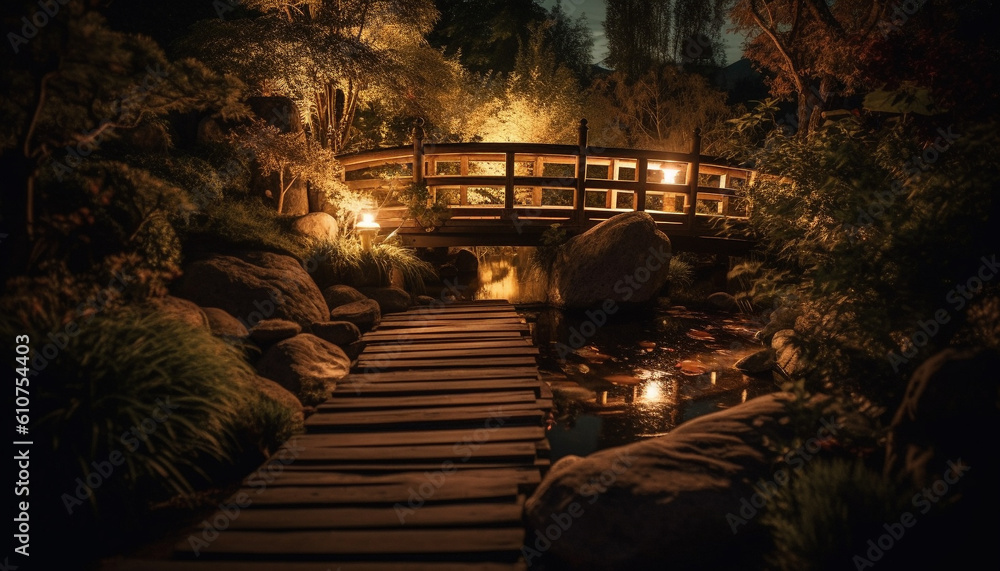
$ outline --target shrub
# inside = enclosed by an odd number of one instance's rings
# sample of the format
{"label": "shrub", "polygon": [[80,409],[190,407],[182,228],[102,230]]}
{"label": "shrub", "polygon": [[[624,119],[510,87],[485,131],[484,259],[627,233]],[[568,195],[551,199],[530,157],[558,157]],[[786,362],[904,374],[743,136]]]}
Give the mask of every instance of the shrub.
{"label": "shrub", "polygon": [[773,550],[768,557],[769,568],[790,571],[803,569],[826,570],[855,568],[853,557],[867,551],[867,541],[885,534],[882,524],[898,521],[905,508],[904,496],[877,472],[864,465],[861,461],[841,458],[829,459],[816,458],[800,472],[793,473],[792,480],[771,497],[761,521],[771,532],[774,544]]}
{"label": "shrub", "polygon": [[422,294],[425,290],[424,281],[434,279],[435,273],[431,265],[417,258],[412,250],[390,243],[375,244],[369,252],[363,249],[360,241],[354,236],[343,235],[336,241],[316,242],[311,245],[305,255],[306,260],[316,261],[315,280],[323,287],[334,284],[350,285],[354,287],[373,286],[389,286],[393,270],[397,270],[402,274],[405,288],[413,293]]}
{"label": "shrub", "polygon": [[[84,540],[89,534],[106,534],[98,544],[113,543],[156,503],[239,476],[231,472],[246,452],[252,452],[255,462],[260,460],[256,449],[271,449],[288,435],[292,425],[290,413],[252,391],[247,380],[253,372],[237,350],[205,330],[159,314],[141,313],[132,309],[118,309],[80,318],[78,333],[69,336],[63,328],[52,333],[61,340],[59,353],[37,368],[38,375],[32,379],[34,424],[31,429],[36,443],[45,447],[46,475],[39,479],[49,523]],[[38,344],[49,332],[43,331],[30,334]],[[89,521],[102,522],[97,528],[85,525]],[[1,329],[12,329],[9,320]]]}
{"label": "shrub", "polygon": [[258,200],[229,198],[207,206],[203,213],[193,216],[188,224],[183,227],[181,234],[187,252],[228,252],[246,250],[269,251],[301,258],[306,250],[306,244],[289,231],[294,218],[281,215]]}
{"label": "shrub", "polygon": [[555,260],[559,247],[568,241],[571,236],[565,228],[560,224],[557,223],[552,225],[543,232],[540,238],[539,245],[535,250],[532,257],[533,262],[546,272],[550,271]]}

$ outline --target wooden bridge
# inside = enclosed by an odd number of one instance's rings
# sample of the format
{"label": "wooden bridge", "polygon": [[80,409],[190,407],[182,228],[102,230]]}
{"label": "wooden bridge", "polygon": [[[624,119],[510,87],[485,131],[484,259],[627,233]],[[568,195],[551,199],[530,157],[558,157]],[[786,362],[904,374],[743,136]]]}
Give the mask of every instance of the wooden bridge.
{"label": "wooden bridge", "polygon": [[[748,241],[720,236],[721,221],[738,224],[748,216],[747,203],[740,194],[755,173],[701,153],[701,131],[695,130],[693,149],[687,153],[588,146],[587,119],[581,120],[578,145],[506,143],[433,143],[425,141],[422,128],[414,127],[413,147],[401,147],[339,156],[348,188],[371,193],[378,206],[376,218],[384,234],[396,231],[405,245],[423,247],[475,245],[537,245],[541,233],[555,222],[572,231],[582,231],[621,212],[646,211],[671,239],[676,250],[715,251],[742,255],[752,246]],[[409,183],[426,183],[432,200],[450,206],[452,218],[431,228],[406,217],[406,208],[398,201],[403,187]]]}
{"label": "wooden bridge", "polygon": [[553,395],[539,375],[527,324],[506,301],[481,301],[420,308],[384,317],[379,328],[363,336],[366,347],[349,375],[306,421],[306,433],[292,438],[205,522],[178,541],[170,560],[132,559],[108,563],[104,571],[524,571],[522,505],[549,466],[549,447],[544,426]]}

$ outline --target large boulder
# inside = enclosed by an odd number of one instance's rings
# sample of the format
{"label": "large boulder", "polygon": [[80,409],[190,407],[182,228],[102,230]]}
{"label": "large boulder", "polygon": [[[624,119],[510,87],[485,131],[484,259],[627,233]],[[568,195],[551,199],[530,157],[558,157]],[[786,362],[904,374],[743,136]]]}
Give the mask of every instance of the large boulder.
{"label": "large boulder", "polygon": [[278,403],[291,411],[293,419],[293,429],[296,433],[302,431],[304,427],[304,412],[302,403],[294,394],[286,389],[276,382],[258,375],[251,376],[251,385],[264,396]]}
{"label": "large boulder", "polygon": [[300,217],[293,222],[292,226],[292,230],[296,233],[304,237],[323,242],[335,241],[338,237],[339,229],[338,223],[334,217],[324,212],[313,212]]}
{"label": "large boulder", "polygon": [[657,229],[652,217],[643,211],[618,215],[571,239],[557,250],[548,286],[548,296],[550,304],[568,308],[583,308],[611,304],[639,304],[654,299],[657,293],[667,281],[668,267],[671,256],[671,246],[669,238]]}
{"label": "large boulder", "polygon": [[724,562],[746,561],[758,552],[763,527],[754,515],[743,513],[740,521],[728,516],[740,517],[744,501],[755,496],[754,485],[763,481],[775,486],[776,474],[771,472],[777,455],[766,447],[764,435],[787,435],[786,394],[774,394],[750,400],[744,404],[686,422],[667,435],[621,447],[603,450],[584,458],[569,456],[558,461],[525,506],[529,530],[525,550],[527,558],[546,551],[566,567],[581,570],[639,569],[717,569]]}
{"label": "large boulder", "polygon": [[250,338],[259,345],[264,346],[272,344],[295,336],[302,332],[302,328],[298,323],[280,319],[269,319],[259,322],[250,332]]}
{"label": "large boulder", "polygon": [[479,261],[476,254],[466,249],[461,249],[456,254],[454,260],[454,265],[460,274],[477,274],[479,266]]}
{"label": "large boulder", "polygon": [[227,312],[221,309],[213,307],[203,308],[202,309],[208,321],[211,332],[215,335],[226,338],[237,339],[245,339],[249,337],[249,332],[245,325]]}
{"label": "large boulder", "polygon": [[311,334],[302,334],[279,342],[272,346],[264,353],[257,366],[259,374],[274,381],[292,393],[306,406],[312,406],[325,401],[336,386],[336,381],[346,376],[350,368],[350,360],[340,348]]}
{"label": "large boulder", "polygon": [[331,321],[347,321],[356,325],[362,333],[372,330],[381,322],[381,313],[379,305],[375,300],[365,299],[337,307],[332,310],[329,317]]}
{"label": "large boulder", "polygon": [[194,327],[200,327],[209,328],[210,326],[208,319],[199,305],[185,299],[171,296],[167,296],[159,298],[152,298],[149,302],[155,311],[175,319],[186,323]]}
{"label": "large boulder", "polygon": [[354,302],[365,300],[366,296],[355,288],[345,285],[334,285],[324,288],[323,293],[324,298],[327,303],[329,308],[334,308]]}
{"label": "large boulder", "polygon": [[177,294],[202,306],[220,308],[234,316],[250,329],[264,319],[277,318],[295,322],[303,326],[328,319],[329,309],[320,291],[309,275],[293,257],[267,252],[250,252],[238,256],[218,255],[188,265],[179,283]]}
{"label": "large boulder", "polygon": [[355,324],[345,321],[332,321],[328,322],[318,322],[311,325],[309,332],[318,337],[343,348],[351,345],[359,340],[361,336],[361,332]]}
{"label": "large boulder", "polygon": [[364,294],[367,298],[375,300],[379,306],[381,314],[396,313],[405,311],[411,306],[411,298],[410,294],[401,288],[391,287],[361,288],[359,291]]}

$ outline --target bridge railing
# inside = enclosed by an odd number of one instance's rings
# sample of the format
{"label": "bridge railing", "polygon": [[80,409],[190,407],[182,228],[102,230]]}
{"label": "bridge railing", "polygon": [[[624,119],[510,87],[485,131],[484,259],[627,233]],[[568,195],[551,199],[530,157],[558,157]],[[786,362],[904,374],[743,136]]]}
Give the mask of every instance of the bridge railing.
{"label": "bridge railing", "polygon": [[700,154],[700,133],[696,130],[691,153],[592,147],[587,144],[587,123],[581,120],[579,145],[512,143],[425,143],[422,129],[415,127],[413,146],[344,155],[339,158],[344,170],[344,181],[353,190],[369,190],[380,204],[377,219],[384,227],[402,225],[405,209],[392,195],[409,182],[426,182],[432,198],[451,206],[453,224],[464,222],[489,225],[490,221],[545,226],[555,222],[589,226],[622,212],[647,211],[664,229],[675,234],[700,235],[713,234],[712,223],[720,218],[745,218],[749,212],[738,191],[749,182],[752,172]]}

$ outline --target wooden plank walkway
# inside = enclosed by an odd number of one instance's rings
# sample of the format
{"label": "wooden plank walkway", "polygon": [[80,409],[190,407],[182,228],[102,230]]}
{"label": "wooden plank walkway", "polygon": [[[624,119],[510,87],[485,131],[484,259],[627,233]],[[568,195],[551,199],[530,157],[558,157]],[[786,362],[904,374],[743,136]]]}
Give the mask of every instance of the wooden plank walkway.
{"label": "wooden plank walkway", "polygon": [[[539,483],[549,463],[544,421],[553,395],[540,380],[526,322],[505,302],[453,303],[385,316],[378,329],[363,336],[367,346],[349,375],[306,422],[306,433],[292,438],[264,466],[248,478],[229,504],[243,496],[249,503],[232,518],[220,512],[207,520],[225,522],[225,527],[210,541],[181,540],[170,561],[128,560],[106,567],[113,570],[192,571],[287,569],[291,571],[420,571],[524,571],[522,509],[526,497]],[[193,537],[206,540],[200,529]]]}

